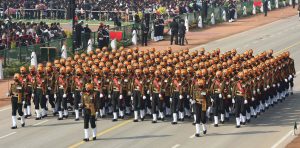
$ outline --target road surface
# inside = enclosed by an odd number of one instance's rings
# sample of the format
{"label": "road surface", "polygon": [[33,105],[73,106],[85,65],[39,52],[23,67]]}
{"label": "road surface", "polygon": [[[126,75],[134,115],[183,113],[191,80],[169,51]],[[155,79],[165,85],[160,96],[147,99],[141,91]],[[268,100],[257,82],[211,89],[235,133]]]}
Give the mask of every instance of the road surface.
{"label": "road surface", "polygon": [[[26,120],[26,127],[22,129],[18,123],[18,129],[14,130],[10,130],[11,122],[11,110],[9,106],[0,109],[0,143],[1,147],[10,148],[26,147],[35,148],[50,148],[54,147],[58,148],[69,147],[82,147],[86,148],[90,147],[121,148],[152,148],[156,147],[163,148],[191,148],[195,147],[218,148],[241,148],[252,148],[283,147],[293,139],[293,125],[295,121],[299,121],[300,111],[300,92],[300,81],[299,76],[295,80],[295,94],[291,96],[285,101],[268,110],[256,119],[252,119],[251,123],[238,129],[234,127],[236,119],[232,118],[230,122],[216,128],[209,122],[207,135],[197,138],[194,137],[195,127],[191,125],[192,121],[186,121],[173,126],[170,123],[171,118],[164,122],[159,121],[157,124],[152,124],[149,117],[145,122],[134,123],[131,119],[120,120],[117,122],[111,122],[110,118],[105,119],[101,119],[97,121],[98,136],[96,141],[82,142],[83,134],[83,119],[76,123],[72,117],[66,120],[58,121],[52,117],[38,121],[32,119]],[[289,18],[281,20],[241,33],[205,44],[191,50],[196,50],[202,47],[209,49],[221,48],[223,52],[233,48],[237,48],[239,52],[250,48],[254,49],[254,53],[262,52],[267,49],[273,49],[276,54],[288,49],[295,60],[297,74],[299,74],[300,68],[300,33],[300,23],[297,15]]]}

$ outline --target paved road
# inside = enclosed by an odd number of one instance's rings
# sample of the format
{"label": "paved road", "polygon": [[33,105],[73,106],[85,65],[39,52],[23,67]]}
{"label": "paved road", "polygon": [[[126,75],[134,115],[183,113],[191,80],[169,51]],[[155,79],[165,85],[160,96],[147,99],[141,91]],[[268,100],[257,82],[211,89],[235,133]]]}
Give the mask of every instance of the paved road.
{"label": "paved road", "polygon": [[[256,119],[251,120],[251,123],[239,129],[235,129],[233,119],[228,123],[215,128],[209,123],[208,130],[208,134],[199,138],[193,137],[195,130],[190,121],[187,121],[174,126],[167,122],[160,122],[154,125],[148,121],[134,123],[129,119],[121,120],[117,122],[113,123],[108,119],[98,120],[97,124],[98,130],[98,140],[86,143],[81,141],[83,136],[83,121],[76,122],[71,119],[59,121],[52,117],[38,121],[31,119],[26,121],[27,126],[24,128],[19,128],[15,130],[10,129],[11,124],[10,107],[0,108],[0,143],[1,147],[12,148],[22,147],[39,148],[58,147],[86,147],[125,148],[150,148],[154,147],[167,148],[171,148],[184,147],[188,148],[201,146],[210,148],[223,147],[237,148],[241,147],[245,148],[250,147],[262,148],[271,147],[282,147],[294,138],[292,135],[293,123],[299,119],[300,111],[300,103],[299,96],[300,86],[298,85],[300,82],[299,76],[295,80],[295,95],[290,97],[284,102],[270,109]],[[300,49],[300,23],[297,16],[293,17],[278,21],[264,26],[209,43],[203,46],[208,49],[214,49],[219,47],[223,50],[229,50],[233,48],[242,49],[254,49],[255,53],[260,52],[266,49],[273,49],[277,52],[288,47],[296,64],[296,71],[300,71]],[[201,46],[192,50],[200,48]]]}

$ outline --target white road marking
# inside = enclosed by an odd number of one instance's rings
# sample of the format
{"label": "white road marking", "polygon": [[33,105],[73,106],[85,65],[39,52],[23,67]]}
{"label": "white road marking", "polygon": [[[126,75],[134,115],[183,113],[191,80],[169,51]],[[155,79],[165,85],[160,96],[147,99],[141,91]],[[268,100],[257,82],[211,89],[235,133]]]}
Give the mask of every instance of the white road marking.
{"label": "white road marking", "polygon": [[16,134],[16,132],[11,132],[13,133],[10,133],[6,135],[0,137],[0,139],[2,139],[11,135]]}
{"label": "white road marking", "polygon": [[0,112],[10,109],[10,107],[6,107],[8,108],[1,109]]}
{"label": "white road marking", "polygon": [[47,120],[40,122],[33,125],[34,126],[36,126],[44,123],[49,121],[50,120]]}
{"label": "white road marking", "polygon": [[270,148],[276,148],[277,147],[285,140],[291,135],[292,135],[293,131],[293,130],[290,131],[276,143]]}
{"label": "white road marking", "polygon": [[192,135],[188,138],[192,138],[191,139],[195,137],[194,133],[193,135]]}
{"label": "white road marking", "polygon": [[177,145],[172,146],[172,148],[177,148],[181,145],[179,144],[175,144]]}

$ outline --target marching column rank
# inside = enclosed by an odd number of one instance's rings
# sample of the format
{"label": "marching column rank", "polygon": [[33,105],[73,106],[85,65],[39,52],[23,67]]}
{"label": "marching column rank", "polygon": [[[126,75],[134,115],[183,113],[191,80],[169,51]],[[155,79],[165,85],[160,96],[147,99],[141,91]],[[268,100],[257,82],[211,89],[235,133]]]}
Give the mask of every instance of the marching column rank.
{"label": "marching column rank", "polygon": [[144,100],[146,99],[146,95],[145,97],[144,92],[143,80],[141,76],[142,74],[142,70],[140,69],[136,69],[135,72],[135,76],[133,84],[133,88],[132,101],[134,113],[134,122],[138,122],[138,111],[140,112],[140,116],[142,121],[144,120],[145,113],[144,109],[145,110]]}
{"label": "marching column rank", "polygon": [[9,96],[11,97],[12,111],[12,125],[11,129],[16,129],[17,127],[17,121],[16,114],[18,110],[18,113],[21,118],[21,126],[24,127],[25,125],[25,119],[24,114],[22,110],[22,96],[24,93],[24,87],[22,87],[21,77],[19,73],[16,73],[14,76],[14,82],[10,85],[10,89],[8,95]]}
{"label": "marching column rank", "polygon": [[75,72],[76,74],[73,78],[73,85],[72,89],[74,101],[75,118],[75,121],[79,121],[79,106],[81,99],[82,94],[84,90],[84,83],[82,75],[83,75],[83,72],[81,68],[77,68]]}
{"label": "marching column rank", "polygon": [[125,102],[125,114],[129,116],[131,113],[131,96],[133,95],[134,87],[133,89],[134,77],[134,72],[131,65],[127,65],[127,73],[128,73],[126,77],[127,81],[128,81],[127,83],[128,91],[126,92],[126,96],[124,100]]}
{"label": "marching column rank", "polygon": [[221,71],[217,71],[214,80],[212,82],[210,90],[212,106],[214,117],[214,126],[217,127],[218,127],[218,116],[220,112],[221,114],[221,123],[224,123],[225,117],[224,113],[225,113],[223,98],[224,89],[224,85],[221,79],[222,75],[222,73]]}
{"label": "marching column rank", "polygon": [[[46,105],[46,100],[45,96],[46,92],[46,83],[44,79],[44,69],[42,65],[40,65],[37,70],[38,71],[36,77],[33,84],[33,89],[36,91],[32,91],[35,93],[34,100],[36,116],[36,120],[40,120],[42,118],[47,117],[46,110],[45,111]],[[40,105],[42,109],[40,113]]]}
{"label": "marching column rank", "polygon": [[[199,78],[199,77],[193,82],[192,87],[192,94],[191,94],[193,98],[192,97],[192,102],[195,106],[196,124],[195,123],[196,128],[196,132],[195,136],[198,137],[200,136],[200,121],[201,121],[204,135],[205,134],[207,133],[206,125],[206,97],[208,93],[208,90],[209,89],[205,88],[205,81],[203,78]],[[197,73],[200,73],[200,71],[197,71]],[[200,75],[202,74],[197,74]]]}
{"label": "marching column rank", "polygon": [[89,123],[90,123],[92,130],[93,141],[94,140],[96,140],[96,132],[97,134],[96,125],[96,118],[95,120],[96,112],[96,105],[94,97],[95,97],[93,92],[93,88],[94,88],[93,84],[89,83],[88,82],[85,86],[85,91],[82,95],[82,105],[84,112],[84,138],[83,140],[87,142],[88,140],[89,142],[89,133],[88,131],[89,127]]}

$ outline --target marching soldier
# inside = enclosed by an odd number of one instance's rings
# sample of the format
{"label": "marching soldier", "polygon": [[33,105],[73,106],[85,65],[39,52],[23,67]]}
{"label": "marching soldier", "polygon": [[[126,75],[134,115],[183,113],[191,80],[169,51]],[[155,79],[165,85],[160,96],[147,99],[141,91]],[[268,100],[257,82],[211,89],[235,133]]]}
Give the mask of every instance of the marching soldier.
{"label": "marching soldier", "polygon": [[236,128],[240,128],[241,123],[244,124],[245,122],[246,111],[245,106],[248,102],[247,103],[246,85],[244,81],[244,77],[245,77],[243,72],[239,72],[237,76],[238,79],[236,83],[233,85],[232,96],[233,97],[232,102],[234,104],[235,108],[236,126]]}
{"label": "marching soldier", "polygon": [[111,96],[111,100],[113,112],[113,118],[112,120],[113,122],[118,120],[117,109],[117,108],[120,104],[120,102],[123,98],[123,95],[121,94],[122,90],[121,83],[120,74],[120,70],[118,67],[115,71],[114,69],[114,75],[112,81],[111,80],[110,85],[109,94],[113,94]]}
{"label": "marching soldier", "polygon": [[55,85],[55,74],[54,74],[52,66],[47,66],[46,69],[46,74],[45,78],[46,82],[46,99],[48,99],[51,106],[53,110],[53,114],[57,112],[57,111],[55,107],[54,91]]}
{"label": "marching soldier", "polygon": [[27,111],[27,118],[31,116],[31,100],[35,99],[34,98],[34,89],[33,84],[36,78],[36,70],[34,66],[30,66],[29,68],[29,72],[30,72],[27,76],[27,80],[25,90],[26,88],[25,92],[26,98],[26,103],[25,101],[26,105],[25,105],[27,108],[26,107]]}
{"label": "marching soldier", "polygon": [[232,81],[230,79],[230,69],[224,69],[223,72],[223,77],[224,91],[224,95],[223,100],[225,112],[225,117],[226,121],[229,121],[229,108],[231,104],[231,100],[232,98],[231,94],[232,94],[231,90],[232,86]]}
{"label": "marching soldier", "polygon": [[222,73],[221,71],[217,71],[216,74],[216,76],[212,82],[210,89],[211,99],[213,109],[214,119],[214,126],[217,127],[218,127],[218,114],[221,113],[221,123],[224,123],[225,117],[225,110],[223,102],[224,90],[224,85],[221,79],[222,75]]}
{"label": "marching soldier", "polygon": [[73,87],[72,89],[74,101],[75,118],[75,121],[79,121],[79,106],[81,99],[82,94],[84,90],[84,83],[83,79],[82,75],[83,77],[83,72],[81,68],[77,68],[75,72],[76,75],[73,78]]}
{"label": "marching soldier", "polygon": [[27,108],[28,104],[32,103],[31,102],[31,93],[29,97],[27,94],[27,84],[28,78],[27,80],[28,75],[27,72],[26,67],[22,66],[20,69],[20,78],[22,85],[22,86],[24,90],[24,94],[22,95],[23,99],[24,109],[24,117],[27,118],[30,116],[31,116],[30,109],[31,111],[30,104],[28,110]]}
{"label": "marching soldier", "polygon": [[89,141],[89,133],[88,131],[89,127],[89,123],[90,123],[92,130],[93,141],[94,140],[96,140],[96,132],[97,134],[96,125],[96,118],[95,120],[96,112],[96,102],[94,97],[95,97],[93,92],[93,88],[94,88],[93,84],[89,83],[88,82],[85,86],[85,91],[82,95],[82,105],[84,112],[84,136],[85,134],[83,141]]}
{"label": "marching soldier", "polygon": [[[33,91],[35,94],[34,100],[36,116],[36,120],[40,120],[42,118],[47,117],[46,110],[45,111],[46,105],[46,100],[45,96],[46,92],[46,83],[44,77],[44,70],[43,66],[39,66],[37,70],[38,72],[36,76],[36,79],[34,80],[33,87],[35,91]],[[42,110],[41,112],[39,111],[40,107],[41,105]]]}
{"label": "marching soldier", "polygon": [[182,97],[182,90],[181,86],[182,88],[181,79],[181,73],[180,69],[176,69],[178,70],[175,70],[175,76],[172,81],[171,85],[172,89],[171,94],[172,95],[170,99],[171,104],[171,108],[173,119],[172,124],[177,124],[178,117],[177,114],[177,108],[180,97],[181,95]]}
{"label": "marching soldier", "polygon": [[16,114],[18,110],[18,113],[21,118],[21,126],[24,127],[25,125],[25,119],[24,114],[22,110],[22,96],[24,93],[24,87],[22,86],[21,77],[19,73],[16,73],[14,76],[14,82],[10,85],[10,89],[8,95],[9,96],[11,97],[12,109],[12,125],[11,129],[16,129],[17,127],[17,121]]}
{"label": "marching soldier", "polygon": [[[196,124],[196,132],[195,136],[198,137],[200,136],[200,121],[201,121],[203,129],[203,133],[206,134],[207,130],[206,129],[206,97],[208,93],[208,89],[206,88],[205,87],[205,81],[203,78],[199,78],[199,77],[193,82],[191,90],[191,96],[193,97],[192,102],[195,106]],[[197,71],[197,73],[200,73],[200,71]],[[198,76],[202,74],[197,74]]]}
{"label": "marching soldier", "polygon": [[59,71],[59,75],[56,83],[57,84],[56,87],[55,91],[54,98],[56,98],[56,103],[58,107],[58,111],[59,115],[58,120],[63,120],[62,103],[63,99],[65,100],[67,97],[67,90],[68,86],[66,78],[66,68],[64,67],[60,67]]}
{"label": "marching soldier", "polygon": [[[102,74],[103,72],[103,77],[101,79],[101,85],[102,83],[101,88],[102,92],[100,97],[104,101],[103,108],[99,108],[100,118],[104,118],[106,114],[106,106],[108,103],[108,98],[109,100],[108,96],[110,96],[109,91],[109,86],[111,82],[111,79],[109,73],[109,69],[107,67],[103,67]],[[102,115],[101,113],[102,111]]]}
{"label": "marching soldier", "polygon": [[163,112],[162,107],[162,102],[161,100],[163,99],[162,92],[162,80],[160,76],[161,76],[161,72],[158,70],[155,71],[155,76],[153,80],[150,85],[150,90],[151,97],[150,97],[152,108],[152,110],[151,110],[153,118],[152,123],[157,123],[157,109],[158,107],[160,117],[162,121],[164,120],[164,116],[162,112]]}
{"label": "marching soldier", "polygon": [[133,88],[132,101],[134,113],[134,122],[138,122],[138,111],[140,111],[140,116],[142,121],[144,120],[145,112],[145,105],[144,101],[146,98],[145,94],[144,93],[144,89],[145,87],[143,86],[142,71],[141,69],[136,69],[135,72],[135,77],[133,83]]}

